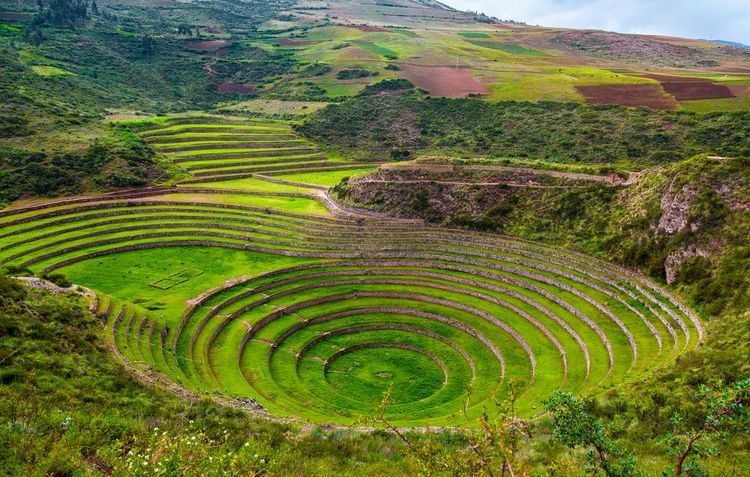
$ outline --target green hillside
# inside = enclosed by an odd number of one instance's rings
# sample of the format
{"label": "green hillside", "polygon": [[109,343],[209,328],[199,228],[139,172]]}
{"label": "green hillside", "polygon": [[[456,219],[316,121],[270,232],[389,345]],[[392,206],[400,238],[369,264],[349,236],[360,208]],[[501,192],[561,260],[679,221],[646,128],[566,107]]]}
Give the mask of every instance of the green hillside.
{"label": "green hillside", "polygon": [[451,8],[433,0],[301,1],[0,0],[0,475],[283,476],[287,475],[564,476],[739,476],[750,464],[750,273],[750,54],[737,46],[686,39],[537,27]]}
{"label": "green hillside", "polygon": [[730,156],[750,156],[750,115],[747,111],[701,114],[686,112],[669,112],[613,106],[592,106],[569,103],[488,102],[475,99],[465,100],[424,97],[410,90],[374,95],[364,94],[313,114],[298,130],[303,134],[328,146],[332,152],[360,157],[364,154],[375,160],[386,161],[392,159],[437,155],[487,159],[526,158],[550,162],[618,165],[635,168],[680,160],[702,153]]}

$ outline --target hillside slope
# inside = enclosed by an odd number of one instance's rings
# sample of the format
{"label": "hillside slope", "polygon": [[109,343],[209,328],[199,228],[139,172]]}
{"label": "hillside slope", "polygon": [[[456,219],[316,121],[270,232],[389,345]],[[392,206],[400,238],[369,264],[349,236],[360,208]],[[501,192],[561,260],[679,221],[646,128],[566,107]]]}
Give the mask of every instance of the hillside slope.
{"label": "hillside slope", "polygon": [[[80,8],[68,0],[40,5],[30,0],[4,0],[0,2],[0,86],[4,100],[0,106],[0,159],[5,183],[27,184],[28,158],[45,156],[44,164],[54,170],[65,184],[15,187],[1,199],[7,202],[17,197],[90,191],[157,183],[168,175],[155,164],[148,165],[149,172],[135,174],[119,160],[105,160],[108,173],[120,176],[116,179],[98,177],[99,172],[75,172],[77,179],[69,179],[71,171],[56,166],[66,155],[85,156],[91,147],[107,147],[106,157],[124,157],[115,145],[123,143],[103,121],[144,112],[156,113],[225,107],[246,115],[270,114],[243,107],[246,100],[261,98],[283,104],[292,100],[303,113],[357,94],[382,79],[407,79],[434,96],[460,97],[478,95],[489,103],[508,100],[615,104],[701,111],[750,110],[750,51],[728,45],[672,38],[530,27],[454,10],[432,1],[355,2],[345,1],[319,2],[186,2],[103,1]],[[558,106],[546,105],[553,116]],[[540,154],[532,146],[525,154]],[[729,116],[730,128],[738,127]]]}
{"label": "hillside slope", "polygon": [[373,208],[405,218],[421,218],[437,223],[499,232],[574,248],[648,272],[654,277],[679,287],[695,304],[709,315],[718,316],[730,310],[743,310],[750,306],[750,279],[744,271],[750,269],[750,259],[747,238],[750,227],[750,161],[746,158],[726,159],[697,156],[688,160],[643,170],[630,186],[616,186],[599,183],[564,181],[547,176],[547,180],[517,177],[515,181],[505,177],[499,179],[503,184],[488,184],[498,173],[478,172],[459,178],[456,171],[443,171],[426,163],[420,182],[407,170],[390,170],[347,181],[335,189],[342,198],[353,205]]}
{"label": "hillside slope", "polygon": [[383,160],[434,155],[444,155],[471,158],[498,158],[519,157],[556,162],[619,164],[639,168],[644,166],[684,159],[699,153],[741,156],[750,156],[750,112],[698,114],[683,112],[666,112],[610,106],[591,106],[568,103],[487,102],[475,99],[465,100],[424,97],[408,89],[370,94],[364,93],[343,103],[331,106],[312,115],[298,128],[300,132],[339,154]]}

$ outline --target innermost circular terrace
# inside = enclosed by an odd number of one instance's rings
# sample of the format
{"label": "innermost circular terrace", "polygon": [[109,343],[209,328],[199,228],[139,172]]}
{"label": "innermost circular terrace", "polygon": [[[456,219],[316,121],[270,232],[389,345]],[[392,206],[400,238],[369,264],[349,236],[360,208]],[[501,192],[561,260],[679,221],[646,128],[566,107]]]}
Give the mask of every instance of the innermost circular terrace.
{"label": "innermost circular terrace", "polygon": [[325,373],[327,382],[337,394],[348,396],[370,408],[377,406],[386,392],[390,392],[393,403],[397,405],[422,400],[432,395],[442,387],[448,380],[447,368],[434,353],[401,343],[363,342],[340,350],[327,359]]}

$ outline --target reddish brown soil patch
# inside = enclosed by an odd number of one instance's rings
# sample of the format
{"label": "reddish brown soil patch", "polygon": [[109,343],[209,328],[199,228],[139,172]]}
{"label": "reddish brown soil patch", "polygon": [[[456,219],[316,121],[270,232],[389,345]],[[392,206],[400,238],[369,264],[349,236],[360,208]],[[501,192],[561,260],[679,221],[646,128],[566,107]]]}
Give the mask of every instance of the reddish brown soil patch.
{"label": "reddish brown soil patch", "polygon": [[676,97],[679,101],[686,100],[716,99],[725,98],[732,98],[736,97],[727,86],[708,82],[666,82],[661,84],[665,90]]}
{"label": "reddish brown soil patch", "polygon": [[649,78],[654,79],[660,82],[665,91],[673,95],[678,100],[696,100],[711,99],[732,98],[736,97],[728,87],[724,85],[712,83],[711,81],[701,78],[672,76],[652,74],[642,76]]}
{"label": "reddish brown soil patch", "polygon": [[278,43],[282,46],[307,46],[314,45],[320,43],[319,41],[309,40],[299,40],[284,38],[286,39],[280,39]]}
{"label": "reddish brown soil patch", "polygon": [[254,87],[245,85],[237,84],[229,82],[226,82],[217,86],[217,91],[224,93],[254,94],[256,91]]}
{"label": "reddish brown soil patch", "polygon": [[750,69],[748,68],[736,67],[722,67],[720,72],[723,73],[727,73],[746,74],[750,74]]}
{"label": "reddish brown soil patch", "polygon": [[31,15],[23,13],[11,12],[0,12],[0,20],[11,21],[16,21],[27,20],[31,19]]}
{"label": "reddish brown soil patch", "polygon": [[410,65],[403,65],[403,70],[399,73],[401,77],[408,79],[418,87],[428,90],[432,96],[457,97],[464,97],[470,94],[487,94],[492,92],[487,87],[471,76],[471,69],[467,68],[441,67],[434,67]]}
{"label": "reddish brown soil patch", "polygon": [[372,59],[376,58],[376,56],[366,51],[354,46],[350,46],[341,50],[340,57],[344,58],[353,59]]}
{"label": "reddish brown soil patch", "polygon": [[191,49],[198,50],[209,51],[218,49],[223,47],[227,45],[227,41],[223,40],[209,40],[205,41],[200,41],[188,43],[187,47]]}
{"label": "reddish brown soil patch", "polygon": [[614,85],[576,86],[576,89],[585,97],[587,102],[591,104],[614,104],[631,107],[636,107],[641,106],[656,109],[676,109],[677,103],[673,97],[666,94],[660,85],[650,84],[616,84]]}

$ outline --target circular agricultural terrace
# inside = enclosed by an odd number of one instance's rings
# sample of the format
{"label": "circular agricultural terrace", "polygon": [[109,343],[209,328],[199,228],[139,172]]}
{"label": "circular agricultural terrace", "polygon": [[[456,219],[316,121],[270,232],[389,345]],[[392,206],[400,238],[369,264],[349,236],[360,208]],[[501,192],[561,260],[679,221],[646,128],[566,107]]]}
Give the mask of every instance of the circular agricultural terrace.
{"label": "circular agricultural terrace", "polygon": [[[62,201],[0,212],[0,261],[48,274],[84,263],[96,268],[96,260],[161,249],[215,248],[287,259],[287,265],[241,276],[225,276],[226,282],[192,296],[180,313],[162,317],[120,297],[101,296],[98,307],[120,356],[133,367],[156,373],[190,391],[231,400],[265,414],[321,423],[348,424],[374,414],[384,392],[390,388],[392,400],[387,416],[395,424],[405,426],[442,425],[470,427],[483,412],[495,413],[494,400],[503,398],[512,378],[523,386],[519,409],[527,417],[536,414],[538,403],[558,388],[591,393],[671,360],[700,340],[704,331],[694,314],[653,282],[633,272],[578,253],[510,237],[453,230],[338,209],[320,193],[254,192],[206,188],[157,189]],[[183,270],[149,285],[171,293],[186,282],[201,283],[201,270]],[[330,214],[300,213],[272,199],[326,202]]]}

